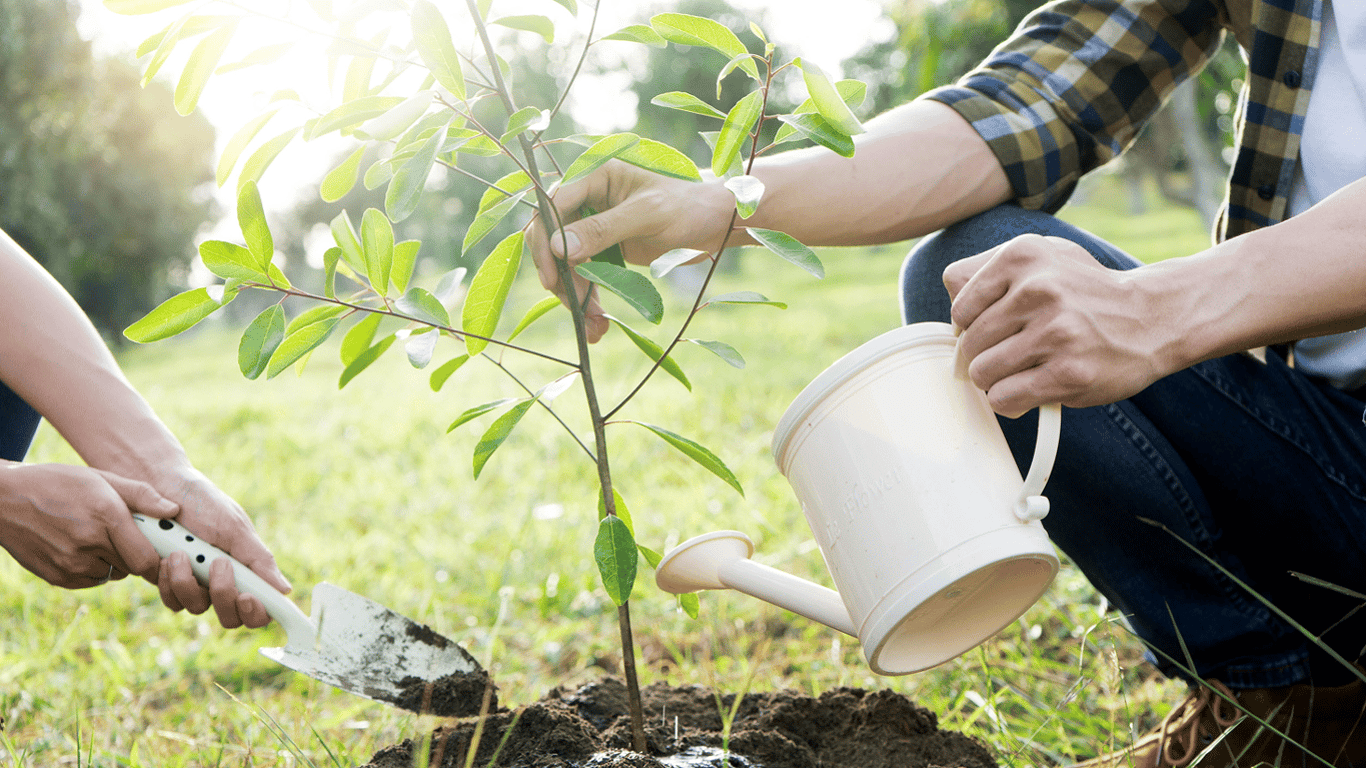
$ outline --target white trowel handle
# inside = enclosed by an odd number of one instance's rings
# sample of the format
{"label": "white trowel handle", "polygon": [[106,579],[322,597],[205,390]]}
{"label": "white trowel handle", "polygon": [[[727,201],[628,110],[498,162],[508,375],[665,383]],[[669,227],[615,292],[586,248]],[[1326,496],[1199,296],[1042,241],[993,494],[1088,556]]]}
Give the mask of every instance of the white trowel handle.
{"label": "white trowel handle", "polygon": [[251,570],[222,550],[202,540],[183,526],[171,520],[157,519],[134,513],[133,519],[161,557],[165,558],[174,552],[184,552],[189,558],[192,571],[200,584],[208,586],[210,578],[210,566],[217,558],[227,558],[233,569],[238,592],[253,595],[263,603],[270,617],[284,628],[289,638],[289,645],[299,647],[313,647],[316,631],[310,619],[294,603]]}

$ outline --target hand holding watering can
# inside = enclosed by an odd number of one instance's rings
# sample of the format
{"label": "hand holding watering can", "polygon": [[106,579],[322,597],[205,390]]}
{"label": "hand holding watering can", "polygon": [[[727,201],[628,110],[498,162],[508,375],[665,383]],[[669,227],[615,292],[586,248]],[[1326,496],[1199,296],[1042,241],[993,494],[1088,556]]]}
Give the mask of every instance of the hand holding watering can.
{"label": "hand holding watering can", "polygon": [[1015,620],[1041,596],[1058,570],[1059,561],[1039,519],[1048,513],[1048,500],[1040,495],[1052,469],[1060,432],[1060,405],[1041,407],[1038,438],[1030,470],[1023,481],[984,393],[974,387],[960,364],[953,327],[943,323],[916,323],[882,334],[835,362],[802,391],[779,422],[773,441],[775,460],[795,491],[839,592],[834,591],[749,560],[754,546],[742,532],[722,531],[695,537],[668,552],[655,573],[660,588],[675,593],[724,588],[736,589],[860,638],[868,664],[878,674],[899,675],[928,669],[973,648]]}

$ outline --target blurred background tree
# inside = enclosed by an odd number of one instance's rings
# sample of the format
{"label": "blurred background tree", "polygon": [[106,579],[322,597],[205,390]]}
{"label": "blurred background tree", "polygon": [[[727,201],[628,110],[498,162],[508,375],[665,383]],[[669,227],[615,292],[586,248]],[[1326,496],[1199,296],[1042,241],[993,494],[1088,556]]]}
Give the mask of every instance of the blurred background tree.
{"label": "blurred background tree", "polygon": [[[1151,180],[1166,201],[1198,210],[1209,229],[1213,226],[1229,167],[1226,151],[1232,147],[1233,113],[1244,69],[1237,46],[1230,37],[1202,73],[1179,88],[1142,131],[1131,148],[1114,167],[1128,191],[1130,213],[1142,213],[1148,202],[1146,183]],[[954,0],[950,2],[912,0],[888,3],[885,14],[896,25],[897,33],[886,41],[874,43],[844,63],[846,75],[869,83],[868,113],[879,113],[936,87],[954,82],[972,69],[1030,13],[1042,3],[1032,0]]]}
{"label": "blurred background tree", "polygon": [[67,0],[0,0],[0,153],[0,226],[50,271],[70,291],[110,342],[119,343],[122,328],[151,308],[187,279],[195,235],[212,214],[214,130],[201,114],[182,119],[172,111],[169,90],[158,82],[141,89],[140,72],[127,61],[97,60],[74,26],[79,6]]}

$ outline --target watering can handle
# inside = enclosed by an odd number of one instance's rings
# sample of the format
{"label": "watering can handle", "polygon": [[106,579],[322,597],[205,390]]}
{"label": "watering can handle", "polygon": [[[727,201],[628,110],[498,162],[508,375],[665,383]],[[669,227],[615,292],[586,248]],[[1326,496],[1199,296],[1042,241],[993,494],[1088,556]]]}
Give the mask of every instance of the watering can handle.
{"label": "watering can handle", "polygon": [[[1041,519],[1049,512],[1049,500],[1041,494],[1049,478],[1055,461],[1060,437],[1061,419],[1061,404],[1050,404],[1039,407],[1038,430],[1033,458],[1014,508],[1017,518],[1026,523]],[[955,323],[950,326],[954,336],[958,338],[954,351],[954,376],[964,379],[968,378],[967,361],[961,350],[961,330]]]}
{"label": "watering can handle", "polygon": [[1023,522],[1030,522],[1043,518],[1049,512],[1049,500],[1041,494],[1053,468],[1059,443],[1061,426],[1061,404],[1046,404],[1039,408],[1038,429],[1033,457],[1014,510],[1017,517]]}

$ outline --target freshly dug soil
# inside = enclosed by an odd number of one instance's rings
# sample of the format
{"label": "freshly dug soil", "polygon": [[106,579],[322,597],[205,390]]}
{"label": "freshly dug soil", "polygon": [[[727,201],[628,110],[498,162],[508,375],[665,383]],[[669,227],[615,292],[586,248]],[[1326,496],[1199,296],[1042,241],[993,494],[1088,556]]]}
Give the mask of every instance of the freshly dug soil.
{"label": "freshly dug soil", "polygon": [[[728,764],[731,768],[994,768],[997,764],[983,744],[961,734],[938,730],[936,715],[894,692],[839,688],[813,698],[790,691],[750,694],[742,698],[726,741],[721,717],[734,706],[734,695],[718,698],[701,686],[673,687],[657,684],[643,690],[650,755],[631,752],[625,687],[617,678],[606,678],[578,688],[559,687],[538,701],[517,711],[498,709],[484,721],[476,749],[475,766],[492,765],[509,768],[719,768]],[[431,734],[431,768],[463,768],[479,721],[475,718],[450,723]],[[408,740],[377,752],[363,768],[411,768],[416,743]]]}

